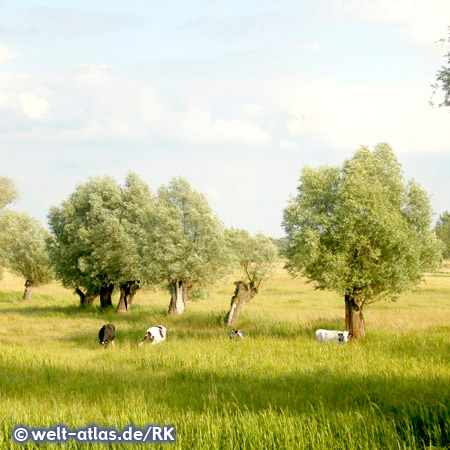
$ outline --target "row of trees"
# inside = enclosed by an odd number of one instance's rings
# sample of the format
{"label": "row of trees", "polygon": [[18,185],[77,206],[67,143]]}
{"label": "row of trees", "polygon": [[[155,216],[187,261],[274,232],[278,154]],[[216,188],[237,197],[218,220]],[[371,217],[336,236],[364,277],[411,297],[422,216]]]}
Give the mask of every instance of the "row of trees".
{"label": "row of trees", "polygon": [[79,294],[81,305],[91,305],[99,296],[101,307],[112,307],[112,294],[115,288],[121,290],[117,312],[128,312],[139,288],[143,286],[166,286],[170,292],[169,314],[183,314],[190,293],[197,288],[208,287],[229,273],[240,273],[236,293],[245,286],[252,294],[248,296],[235,294],[227,321],[230,325],[236,320],[243,305],[256,294],[262,281],[271,275],[278,257],[278,250],[272,240],[260,234],[253,237],[243,230],[227,230],[212,212],[204,195],[197,192],[183,178],[176,178],[153,194],[147,185],[135,173],[129,173],[122,187],[111,177],[93,178],[82,184],[58,207],[52,207],[48,215],[50,234],[35,220],[22,213],[5,211],[0,214],[0,232],[2,236],[3,260],[15,272],[27,278],[24,298],[30,298],[33,287],[51,281],[53,274],[64,286]]}
{"label": "row of trees", "polygon": [[[263,281],[272,274],[279,254],[274,240],[259,234],[253,237],[243,230],[227,230],[211,210],[205,197],[194,190],[184,179],[176,178],[153,194],[145,183],[135,173],[129,173],[122,187],[111,177],[93,178],[81,185],[58,207],[52,207],[48,215],[51,235],[36,221],[21,213],[6,212],[0,213],[0,231],[4,237],[3,257],[12,269],[26,277],[27,294],[33,286],[49,280],[53,270],[57,279],[80,296],[80,304],[92,304],[98,296],[102,307],[112,307],[111,295],[114,289],[120,289],[119,312],[129,311],[136,293],[141,286],[165,286],[170,292],[169,314],[183,314],[189,294],[199,287],[208,287],[228,273],[240,271],[227,320],[228,325],[235,322],[243,306],[257,294]],[[317,288],[333,290],[345,297],[346,329],[357,339],[365,336],[363,310],[365,305],[406,292],[421,280],[424,272],[435,270],[443,254],[449,256],[450,214],[444,213],[432,231],[432,211],[428,195],[416,182],[404,182],[400,166],[389,144],[378,144],[373,151],[363,146],[339,167],[322,166],[316,169],[304,167],[297,193],[285,210],[283,224],[287,236],[281,243],[290,274],[306,276]],[[3,205],[14,199],[17,193],[8,181],[0,185]]]}

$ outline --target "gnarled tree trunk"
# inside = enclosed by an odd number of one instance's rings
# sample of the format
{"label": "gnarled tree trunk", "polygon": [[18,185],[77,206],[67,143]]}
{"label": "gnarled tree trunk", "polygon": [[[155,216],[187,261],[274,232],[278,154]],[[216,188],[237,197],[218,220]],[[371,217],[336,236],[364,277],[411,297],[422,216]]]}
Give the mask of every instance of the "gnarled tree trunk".
{"label": "gnarled tree trunk", "polygon": [[30,300],[32,297],[32,293],[34,289],[34,285],[30,280],[26,280],[25,287],[24,295],[23,296],[23,300]]}
{"label": "gnarled tree trunk", "polygon": [[180,280],[173,282],[169,282],[171,293],[171,299],[168,314],[181,314],[184,312],[189,289],[188,284]]}
{"label": "gnarled tree trunk", "polygon": [[226,321],[228,326],[232,325],[237,320],[240,313],[244,304],[251,300],[258,292],[258,289],[251,283],[246,283],[242,281],[239,281],[234,283],[236,287],[234,295],[231,300],[231,305],[230,310],[227,315]]}
{"label": "gnarled tree trunk", "polygon": [[80,299],[80,305],[92,305],[98,295],[97,293],[86,293],[82,292],[80,288],[78,286],[75,290],[75,293],[79,295]]}
{"label": "gnarled tree trunk", "polygon": [[109,284],[109,285],[102,286],[100,290],[100,299],[101,307],[104,308],[109,307],[113,307],[112,300],[112,293],[114,289],[114,285],[113,284]]}
{"label": "gnarled tree trunk", "polygon": [[364,302],[360,300],[355,296],[347,294],[345,297],[346,325],[347,331],[352,335],[354,339],[360,339],[365,337],[365,326],[364,317],[362,313]]}
{"label": "gnarled tree trunk", "polygon": [[120,297],[117,309],[117,312],[128,312],[131,308],[132,303],[135,295],[139,288],[139,281],[127,281],[129,282],[122,283],[120,287]]}

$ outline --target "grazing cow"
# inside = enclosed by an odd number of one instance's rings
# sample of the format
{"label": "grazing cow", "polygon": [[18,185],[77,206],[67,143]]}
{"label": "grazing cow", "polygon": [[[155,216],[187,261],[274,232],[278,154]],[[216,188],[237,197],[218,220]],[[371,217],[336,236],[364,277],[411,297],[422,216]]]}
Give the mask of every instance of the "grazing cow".
{"label": "grazing cow", "polygon": [[243,335],[242,331],[233,329],[230,332],[230,339],[244,339],[244,335]]}
{"label": "grazing cow", "polygon": [[159,325],[157,326],[151,327],[147,330],[145,335],[143,339],[139,343],[139,345],[143,345],[146,341],[150,341],[151,344],[156,344],[162,342],[166,340],[166,328],[163,326]]}
{"label": "grazing cow", "polygon": [[324,343],[337,342],[340,344],[348,342],[350,336],[348,331],[329,330],[321,329],[317,329],[315,335],[315,337],[318,342]]}
{"label": "grazing cow", "polygon": [[99,333],[99,337],[100,345],[101,345],[106,348],[110,342],[114,345],[115,333],[115,326],[112,324],[106,324],[100,329]]}

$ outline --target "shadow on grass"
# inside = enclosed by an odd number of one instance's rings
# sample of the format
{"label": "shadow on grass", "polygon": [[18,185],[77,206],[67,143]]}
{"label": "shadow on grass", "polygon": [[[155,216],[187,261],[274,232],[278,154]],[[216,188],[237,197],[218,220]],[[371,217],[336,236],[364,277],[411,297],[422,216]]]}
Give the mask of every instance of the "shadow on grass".
{"label": "shadow on grass", "polygon": [[[199,370],[173,369],[167,373],[163,355],[154,353],[151,358],[146,354],[134,362],[136,367],[114,367],[102,358],[95,370],[61,368],[45,365],[39,368],[26,368],[27,379],[32,383],[27,390],[27,401],[34,400],[33,404],[47,405],[48,400],[57,396],[59,402],[70,404],[76,391],[83,394],[76,399],[87,407],[93,399],[100,403],[121,405],[125,399],[142,400],[143,412],[151,417],[153,405],[163,405],[172,411],[183,412],[226,414],[244,410],[256,413],[281,410],[289,414],[307,414],[328,421],[335,414],[347,413],[356,420],[358,415],[367,419],[369,427],[375,414],[394,423],[399,434],[412,432],[419,440],[427,444],[432,436],[434,445],[450,445],[450,400],[448,387],[450,379],[423,379],[409,376],[344,374],[324,368],[312,370],[295,370],[281,375],[239,374],[222,373],[212,370]],[[0,377],[3,397],[20,401],[25,381],[19,374],[25,369],[12,365],[3,368]]]}
{"label": "shadow on grass", "polygon": [[274,321],[269,318],[260,317],[258,318],[249,317],[242,320],[238,325],[239,329],[247,333],[247,336],[258,338],[259,337],[293,339],[304,337],[309,337],[314,339],[315,331],[320,328],[333,330],[336,329],[343,329],[343,320],[337,319],[330,319],[330,317],[320,317],[305,324],[300,324],[284,321]]}
{"label": "shadow on grass", "polygon": [[[120,324],[137,325],[139,336],[142,331],[142,327],[146,326],[145,331],[148,327],[162,324],[178,338],[185,338],[214,339],[221,335],[228,335],[229,328],[225,326],[226,311],[220,312],[194,312],[188,311],[180,316],[175,315],[169,316],[165,307],[134,304],[130,313],[122,314],[116,314],[116,307],[103,309],[98,306],[81,307],[77,304],[70,304],[62,307],[60,303],[52,305],[34,305],[30,303],[14,306],[14,302],[2,299],[0,303],[0,313],[5,314],[12,313],[28,317],[35,317],[52,320],[56,318],[77,319],[91,319],[99,321],[99,328],[105,323],[115,323],[116,331],[120,331]],[[241,329],[246,336],[254,338],[270,338],[295,339],[304,336],[314,338],[314,333],[317,328],[336,329],[342,328],[342,320],[334,319],[327,317],[319,318],[307,324],[297,324],[285,321],[275,321],[269,317],[252,315],[243,317],[235,327]],[[79,335],[76,342],[82,342],[87,339],[80,339]]]}
{"label": "shadow on grass", "polygon": [[[158,307],[151,308],[147,307],[143,308],[136,304],[131,313],[125,314],[117,314],[115,306],[111,308],[101,308],[98,306],[81,306],[74,304],[65,306],[55,305],[33,305],[32,303],[22,304],[19,306],[0,307],[0,312],[4,314],[11,313],[19,314],[25,316],[35,316],[52,318],[52,317],[83,318],[89,317],[94,318],[108,317],[115,318],[119,321],[130,321],[137,320],[141,314],[154,315],[161,315],[165,313],[165,309]],[[0,300],[0,304],[11,304],[10,301]]]}

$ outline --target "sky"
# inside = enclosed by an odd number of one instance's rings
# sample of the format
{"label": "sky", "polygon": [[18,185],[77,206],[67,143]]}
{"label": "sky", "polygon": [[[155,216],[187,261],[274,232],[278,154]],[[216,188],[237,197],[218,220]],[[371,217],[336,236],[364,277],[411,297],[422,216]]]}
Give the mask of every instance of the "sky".
{"label": "sky", "polygon": [[362,145],[373,146],[380,142],[389,142],[402,166],[405,179],[415,178],[430,195],[436,217],[450,207],[450,110],[429,105],[437,70],[446,62],[444,56],[450,50],[438,40],[449,36],[450,6],[449,0],[134,0],[58,1],[54,0],[0,0],[0,174],[13,178],[19,187],[20,200],[9,208],[26,212],[46,225],[48,209],[62,201],[91,176],[112,176],[122,183],[127,172],[134,171],[155,191],[173,177],[182,176],[207,196],[213,210],[227,226],[283,237],[282,215],[290,196],[294,195],[303,166],[340,165]]}

